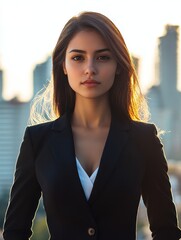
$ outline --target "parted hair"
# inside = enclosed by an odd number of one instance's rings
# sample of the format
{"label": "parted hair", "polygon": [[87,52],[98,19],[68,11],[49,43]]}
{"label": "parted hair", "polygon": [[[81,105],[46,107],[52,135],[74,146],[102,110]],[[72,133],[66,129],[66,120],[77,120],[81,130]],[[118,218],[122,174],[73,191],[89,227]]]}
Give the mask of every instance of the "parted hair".
{"label": "parted hair", "polygon": [[52,78],[48,84],[35,98],[32,103],[30,118],[30,122],[33,124],[52,120],[62,115],[68,111],[73,111],[75,103],[75,93],[68,84],[67,77],[63,70],[63,63],[65,59],[66,50],[71,39],[79,32],[83,30],[93,30],[99,33],[103,38],[111,51],[112,52],[117,63],[117,69],[114,81],[109,93],[109,97],[111,109],[119,118],[123,118],[128,120],[147,121],[149,116],[148,106],[145,98],[141,91],[137,75],[133,61],[122,35],[119,30],[111,20],[103,14],[96,12],[82,12],[78,15],[73,17],[67,22],[62,30],[52,54]]}

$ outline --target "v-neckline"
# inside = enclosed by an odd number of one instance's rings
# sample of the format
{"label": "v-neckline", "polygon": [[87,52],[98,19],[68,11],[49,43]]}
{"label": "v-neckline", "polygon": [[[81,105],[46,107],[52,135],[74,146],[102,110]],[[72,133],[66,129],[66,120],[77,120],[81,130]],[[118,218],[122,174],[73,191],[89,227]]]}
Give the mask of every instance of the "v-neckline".
{"label": "v-neckline", "polygon": [[75,159],[78,160],[78,161],[80,165],[80,166],[85,173],[89,179],[94,175],[94,172],[97,172],[101,165],[102,158],[107,144],[110,133],[112,126],[113,122],[112,122],[113,120],[111,115],[111,119],[110,124],[106,138],[104,144],[101,155],[100,156],[99,166],[92,172],[90,176],[89,175],[87,172],[83,167],[78,159],[76,155],[75,144],[74,140],[73,129],[71,125],[71,123],[70,121],[71,132],[73,140],[74,147]]}
{"label": "v-neckline", "polygon": [[98,172],[99,167],[98,167],[94,170],[90,176],[89,176],[85,170],[82,166],[80,162],[76,156],[76,160],[78,164],[82,170],[91,181],[91,183],[93,178],[94,180],[94,176],[97,175],[97,170]]}
{"label": "v-neckline", "polygon": [[[80,180],[77,169],[76,164],[75,156],[76,156],[73,137],[72,130],[70,122],[70,117],[67,113],[67,115],[63,116],[56,120],[52,128],[53,132],[52,137],[52,142],[55,144],[51,144],[51,150],[53,155],[57,162],[57,172],[61,171],[60,178],[60,185],[63,181],[63,178],[66,174],[65,169],[70,173],[70,177],[67,183],[70,188],[73,186],[72,193],[78,198],[77,190],[81,192],[83,197],[85,196]],[[128,141],[129,137],[130,123],[119,121],[113,116],[112,119],[109,131],[101,157],[99,168],[93,187],[91,194],[88,200],[89,204],[93,204],[96,199],[101,193],[104,187],[116,166],[116,162],[120,159],[120,155]],[[60,155],[62,161],[60,161]],[[64,146],[66,147],[59,147]]]}
{"label": "v-neckline", "polygon": [[76,159],[77,170],[81,184],[84,191],[85,196],[88,201],[89,199],[93,189],[95,180],[97,176],[97,174],[99,167],[95,169],[95,171],[91,174],[90,178],[82,166],[77,158]]}

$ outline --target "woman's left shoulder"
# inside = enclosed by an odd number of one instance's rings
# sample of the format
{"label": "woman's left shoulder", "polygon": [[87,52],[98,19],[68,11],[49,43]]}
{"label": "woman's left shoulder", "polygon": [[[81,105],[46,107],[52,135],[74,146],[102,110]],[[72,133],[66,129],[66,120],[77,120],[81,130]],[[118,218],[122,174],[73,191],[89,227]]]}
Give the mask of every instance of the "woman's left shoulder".
{"label": "woman's left shoulder", "polygon": [[131,123],[131,130],[130,134],[131,138],[135,145],[139,149],[142,151],[143,154],[144,152],[149,160],[148,154],[150,156],[153,156],[153,151],[155,155],[156,154],[160,154],[163,147],[163,144],[161,139],[161,135],[160,131],[154,123],[137,122],[135,121]]}
{"label": "woman's left shoulder", "polygon": [[163,133],[154,123],[137,121],[132,121],[130,125],[132,136],[132,138],[136,139],[136,141],[141,143],[145,145],[145,147],[148,143],[148,145],[158,143],[162,145],[161,141],[161,137]]}
{"label": "woman's left shoulder", "polygon": [[139,132],[140,134],[143,133],[147,133],[145,132],[157,134],[158,130],[157,126],[153,123],[147,122],[135,121],[131,121],[130,125],[132,130],[135,131]]}

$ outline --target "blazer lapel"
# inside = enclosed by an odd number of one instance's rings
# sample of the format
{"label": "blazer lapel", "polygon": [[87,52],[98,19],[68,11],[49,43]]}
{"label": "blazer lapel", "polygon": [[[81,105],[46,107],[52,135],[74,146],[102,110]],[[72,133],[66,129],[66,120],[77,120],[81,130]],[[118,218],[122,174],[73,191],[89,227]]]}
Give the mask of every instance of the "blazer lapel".
{"label": "blazer lapel", "polygon": [[91,195],[89,199],[89,204],[92,204],[101,192],[101,190],[104,186],[111,176],[113,170],[116,166],[116,162],[120,159],[120,155],[122,150],[128,139],[128,135],[129,125],[128,123],[121,123],[117,121],[117,120],[113,118],[111,124],[110,129],[104,149],[101,160],[99,168],[96,179],[95,180]]}
{"label": "blazer lapel", "polygon": [[74,144],[70,121],[70,120],[66,113],[65,115],[55,121],[53,126],[52,128],[53,132],[53,136],[51,140],[51,145],[53,156],[56,161],[56,163],[57,169],[60,174],[58,175],[62,176],[59,181],[63,181],[67,189],[69,189],[71,193],[70,195],[74,198],[74,200],[78,197],[80,202],[80,196],[84,202],[87,202],[86,198],[81,185],[76,165],[75,154]]}
{"label": "blazer lapel", "polygon": [[125,144],[127,143],[128,137],[129,123],[119,122],[116,119],[112,118],[110,129],[102,155],[100,165],[89,200],[87,201],[79,178],[77,168],[76,166],[75,153],[73,138],[70,122],[70,118],[66,114],[55,121],[52,129],[54,132],[53,136],[51,140],[51,144],[52,152],[56,161],[57,170],[63,177],[59,181],[66,181],[66,187],[71,190],[72,196],[74,200],[81,201],[81,203],[90,204],[90,205],[94,202],[101,192],[101,190],[109,179],[113,171],[116,166],[116,163],[120,158],[121,151],[123,150]]}

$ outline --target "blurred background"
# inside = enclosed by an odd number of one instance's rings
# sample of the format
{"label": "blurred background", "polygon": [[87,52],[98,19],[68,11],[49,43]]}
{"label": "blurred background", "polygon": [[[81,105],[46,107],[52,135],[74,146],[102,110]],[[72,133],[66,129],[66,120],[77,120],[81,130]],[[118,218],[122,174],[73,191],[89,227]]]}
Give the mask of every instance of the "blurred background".
{"label": "blurred background", "polygon": [[[168,160],[169,172],[174,200],[177,208],[179,223],[181,227],[181,123],[181,68],[180,37],[181,19],[180,14],[181,4],[181,0],[119,0],[121,1],[113,0],[58,0],[33,0],[29,1],[17,0],[0,0],[0,229],[2,229],[4,216],[8,201],[9,192],[12,184],[15,164],[19,149],[28,120],[31,102],[36,93],[49,81],[51,74],[51,54],[61,31],[68,19],[82,11],[98,11],[108,16],[119,28],[126,42],[132,56],[140,81],[141,88],[147,99],[151,113],[151,117],[150,121],[156,124],[158,128],[165,131],[161,139],[164,145],[164,150]],[[49,238],[43,206],[41,200],[34,222],[33,229],[34,233],[31,240],[45,240]],[[147,240],[151,239],[145,208],[141,199],[138,215],[137,234],[137,240]]]}

